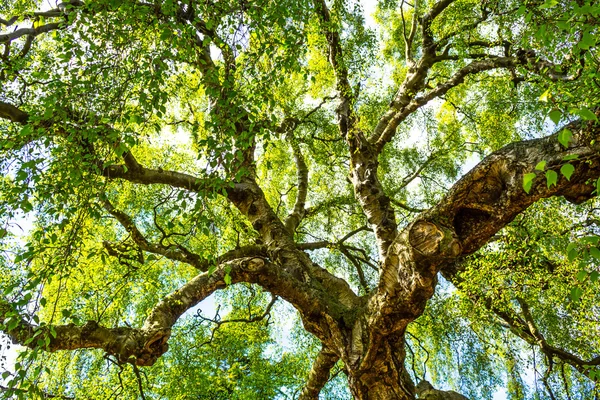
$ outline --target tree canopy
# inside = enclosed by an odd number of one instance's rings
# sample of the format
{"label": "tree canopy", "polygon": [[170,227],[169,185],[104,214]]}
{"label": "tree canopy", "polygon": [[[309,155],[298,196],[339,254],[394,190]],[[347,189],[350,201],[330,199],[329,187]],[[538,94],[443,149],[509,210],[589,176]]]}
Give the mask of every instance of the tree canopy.
{"label": "tree canopy", "polygon": [[7,397],[89,399],[129,398],[150,399],[491,399],[498,391],[513,399],[588,399],[600,396],[599,229],[600,156],[598,35],[600,6],[595,0],[386,0],[363,4],[354,0],[222,0],[66,1],[4,0],[0,10],[0,331],[25,348],[13,368],[2,373],[1,391]]}

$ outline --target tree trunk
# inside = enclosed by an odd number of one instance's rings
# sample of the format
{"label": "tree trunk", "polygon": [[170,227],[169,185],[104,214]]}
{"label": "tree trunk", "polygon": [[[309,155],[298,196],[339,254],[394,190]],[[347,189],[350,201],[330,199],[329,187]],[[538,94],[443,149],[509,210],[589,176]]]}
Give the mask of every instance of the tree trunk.
{"label": "tree trunk", "polygon": [[385,338],[376,347],[372,346],[358,368],[353,369],[350,363],[346,363],[349,386],[354,399],[361,400],[410,400],[415,399],[415,387],[405,367],[405,353],[403,333],[398,333]]}

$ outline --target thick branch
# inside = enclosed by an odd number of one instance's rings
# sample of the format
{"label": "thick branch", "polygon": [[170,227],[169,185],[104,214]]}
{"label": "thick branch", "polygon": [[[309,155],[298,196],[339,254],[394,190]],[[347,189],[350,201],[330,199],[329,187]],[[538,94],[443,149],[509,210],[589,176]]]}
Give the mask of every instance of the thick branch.
{"label": "thick branch", "polygon": [[9,120],[9,121],[23,124],[26,123],[29,118],[29,114],[23,111],[11,104],[4,102],[0,101],[0,118]]}
{"label": "thick branch", "polygon": [[48,351],[69,350],[85,348],[100,348],[113,355],[123,362],[129,362],[139,365],[152,365],[168,348],[167,342],[172,327],[183,313],[214,292],[227,286],[227,275],[231,283],[244,282],[255,283],[284,298],[296,305],[306,307],[306,302],[312,301],[314,306],[314,294],[305,288],[301,288],[297,291],[292,290],[293,280],[273,264],[262,258],[255,257],[238,259],[222,264],[212,274],[206,273],[197,276],[177,290],[168,295],[152,309],[143,326],[139,329],[127,327],[106,328],[93,321],[89,321],[83,326],[72,325],[36,326],[17,315],[7,301],[0,301],[0,322],[9,325],[11,320],[17,320],[16,327],[6,332],[14,341],[29,347],[38,347],[37,342],[33,339],[38,337],[51,339],[48,346],[43,348]]}
{"label": "thick branch", "polygon": [[332,22],[330,13],[324,0],[315,0],[314,5],[328,44],[329,52],[329,61],[333,68],[336,79],[336,86],[341,102],[336,110],[338,117],[338,123],[341,134],[349,146],[351,162],[350,166],[351,178],[356,197],[360,204],[369,222],[374,228],[380,255],[384,257],[397,232],[397,225],[395,219],[395,213],[389,198],[385,193],[378,177],[378,155],[374,150],[363,133],[356,125],[357,119],[353,107],[355,98],[349,82],[347,69],[344,62],[340,36]]}
{"label": "thick branch", "polygon": [[319,352],[310,371],[308,380],[300,395],[299,400],[319,400],[319,394],[329,379],[330,375],[330,371],[335,365],[339,358],[336,354],[324,346]]}
{"label": "thick branch", "polygon": [[[596,124],[575,122],[567,126],[574,132],[573,141],[567,149],[556,140],[558,133],[544,138],[514,143],[506,146],[486,158],[456,183],[447,196],[436,206],[421,215],[396,238],[384,263],[379,284],[378,293],[372,298],[369,306],[372,311],[370,323],[374,346],[366,355],[373,354],[377,351],[377,342],[387,333],[404,330],[408,322],[421,315],[428,299],[433,295],[437,272],[448,266],[457,265],[453,262],[460,256],[472,253],[481,247],[516,216],[539,199],[554,196],[563,196],[572,202],[579,203],[594,196],[595,187],[594,182],[600,175],[600,154],[597,142],[600,137],[600,126]],[[523,189],[523,176],[535,170],[535,166],[541,161],[546,161],[547,168],[558,171],[565,162],[564,157],[576,155],[579,159],[571,162],[575,167],[575,172],[570,178],[560,177],[556,185],[548,187],[542,173],[535,181],[529,195]],[[367,369],[369,360],[365,355]]]}
{"label": "thick branch", "polygon": [[33,36],[37,36],[43,33],[49,32],[58,29],[62,27],[62,23],[51,23],[43,25],[34,28],[21,28],[7,34],[0,34],[0,43],[7,43],[26,35]]}

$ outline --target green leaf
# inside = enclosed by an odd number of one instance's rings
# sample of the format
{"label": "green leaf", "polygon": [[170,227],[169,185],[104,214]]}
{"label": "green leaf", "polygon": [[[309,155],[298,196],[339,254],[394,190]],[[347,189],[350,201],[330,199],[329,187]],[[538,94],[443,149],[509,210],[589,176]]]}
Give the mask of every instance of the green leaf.
{"label": "green leaf", "polygon": [[578,272],[576,276],[577,280],[580,280],[578,281],[582,282],[586,279],[588,275],[587,271],[583,270],[582,270]]}
{"label": "green leaf", "polygon": [[597,259],[598,260],[600,260],[600,250],[596,247],[591,247],[589,251],[590,251],[591,256]]}
{"label": "green leaf", "polygon": [[600,195],[600,179],[599,177],[596,181],[596,195]]}
{"label": "green leaf", "polygon": [[568,251],[568,255],[567,256],[569,261],[571,262],[577,258],[578,254],[578,253],[577,249],[573,248]]}
{"label": "green leaf", "polygon": [[209,276],[213,274],[215,271],[217,267],[217,266],[213,264],[213,265],[210,266],[208,270],[208,274]]}
{"label": "green leaf", "polygon": [[582,243],[586,244],[590,244],[596,246],[597,246],[600,241],[600,237],[595,235],[589,235],[591,236],[587,236],[583,237],[580,239]]}
{"label": "green leaf", "polygon": [[580,49],[587,50],[591,47],[595,46],[596,42],[596,39],[594,35],[592,35],[589,31],[585,31],[578,45]]}
{"label": "green leaf", "polygon": [[586,108],[580,108],[582,109],[577,109],[575,110],[575,114],[579,115],[582,119],[587,120],[591,120],[598,121],[597,117],[593,112]]}
{"label": "green leaf", "polygon": [[548,9],[554,7],[558,4],[558,0],[546,0],[543,4],[538,7],[541,9]]}
{"label": "green leaf", "polygon": [[533,183],[533,179],[537,176],[536,175],[535,173],[528,173],[524,175],[523,180],[523,187],[526,193],[529,193],[531,189]]}
{"label": "green leaf", "polygon": [[547,170],[546,173],[547,186],[549,189],[552,185],[556,185],[558,180],[558,175],[555,171],[551,170]]}
{"label": "green leaf", "polygon": [[597,271],[593,271],[589,273],[590,277],[590,281],[592,282],[594,282],[598,281],[599,277],[600,277],[600,273]]}
{"label": "green leaf", "polygon": [[573,155],[568,155],[562,158],[564,159],[561,160],[568,161],[575,160],[579,158],[580,157],[576,154],[571,154]]}
{"label": "green leaf", "polygon": [[224,277],[224,281],[226,284],[227,285],[231,285],[232,282],[231,277],[229,273],[226,273]]}
{"label": "green leaf", "polygon": [[574,172],[575,171],[575,167],[572,164],[568,163],[561,167],[560,172],[564,175],[567,180],[570,180],[570,178]]}
{"label": "green leaf", "polygon": [[578,302],[580,299],[583,293],[582,289],[578,288],[580,287],[575,287],[573,288],[572,288],[570,296],[571,298],[574,302]]}
{"label": "green leaf", "polygon": [[569,148],[569,144],[572,140],[572,136],[573,136],[572,132],[568,129],[564,128],[558,135],[558,139],[559,143],[563,145],[565,148]]}
{"label": "green leaf", "polygon": [[536,165],[535,169],[538,170],[543,171],[545,168],[547,162],[545,161],[541,161]]}
{"label": "green leaf", "polygon": [[550,111],[549,115],[550,119],[555,123],[553,124],[558,124],[560,121],[562,117],[562,113],[561,111],[557,109],[554,109]]}

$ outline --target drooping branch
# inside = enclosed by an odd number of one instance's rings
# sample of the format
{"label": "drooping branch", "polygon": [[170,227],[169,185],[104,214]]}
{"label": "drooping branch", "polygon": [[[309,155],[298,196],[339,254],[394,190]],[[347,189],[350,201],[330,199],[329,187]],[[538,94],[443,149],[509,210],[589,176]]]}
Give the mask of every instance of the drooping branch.
{"label": "drooping branch", "polygon": [[[538,347],[546,356],[550,369],[555,358],[572,366],[581,373],[588,376],[591,367],[600,365],[600,356],[585,360],[578,356],[548,343],[548,342],[537,326],[528,304],[522,298],[516,298],[521,308],[522,317],[514,310],[509,311],[501,308],[494,304],[493,299],[468,292],[466,293],[474,304],[483,305],[486,309],[494,314],[502,320],[513,334],[530,344]],[[464,291],[463,286],[464,280],[458,272],[466,267],[457,265],[465,263],[458,260],[455,264],[442,270],[442,275],[459,290]]]}
{"label": "drooping branch", "polygon": [[324,346],[319,352],[314,362],[309,375],[308,380],[303,389],[299,397],[299,400],[319,400],[319,394],[329,379],[330,375],[330,371],[335,365],[339,358],[334,352]]}
{"label": "drooping branch", "polygon": [[220,319],[220,308],[218,306],[214,317],[210,318],[205,317],[198,313],[195,315],[200,319],[200,323],[207,322],[215,326],[211,330],[210,338],[197,346],[200,347],[212,343],[218,330],[225,324],[234,323],[254,323],[266,320],[268,324],[272,309],[278,299],[276,296],[272,296],[272,298],[262,314],[253,316],[251,312],[247,318],[238,318]]}

